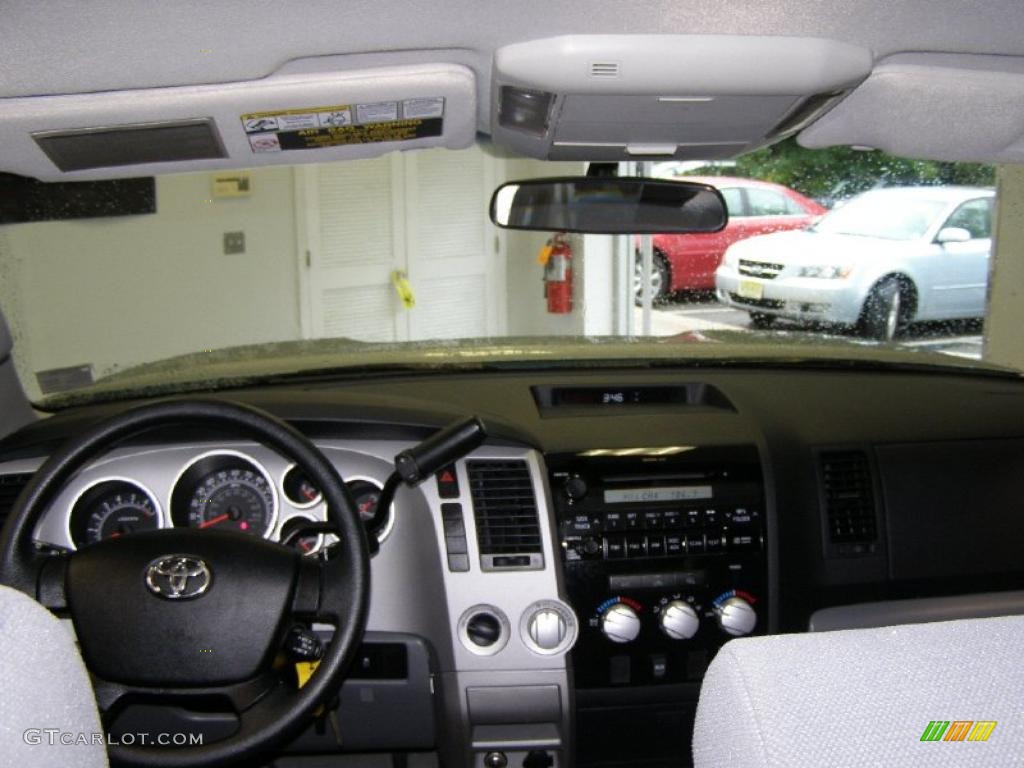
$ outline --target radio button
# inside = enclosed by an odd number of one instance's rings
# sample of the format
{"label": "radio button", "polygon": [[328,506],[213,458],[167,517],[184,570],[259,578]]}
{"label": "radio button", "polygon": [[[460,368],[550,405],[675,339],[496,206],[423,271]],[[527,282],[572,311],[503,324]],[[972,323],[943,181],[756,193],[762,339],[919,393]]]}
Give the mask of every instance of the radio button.
{"label": "radio button", "polygon": [[623,537],[607,537],[604,544],[606,557],[610,559],[620,559],[625,557],[625,543]]}
{"label": "radio button", "polygon": [[760,549],[760,537],[756,535],[746,534],[733,534],[728,537],[728,549],[731,551],[748,551]]}
{"label": "radio button", "polygon": [[686,538],[688,554],[703,554],[705,551],[705,538],[703,534],[688,534]]}
{"label": "radio button", "polygon": [[648,511],[643,514],[643,527],[648,530],[655,529],[659,529],[662,527],[663,519],[662,511]]}
{"label": "radio button", "polygon": [[685,554],[686,549],[685,542],[685,538],[681,536],[665,536],[665,545],[666,555],[671,556],[676,556]]}
{"label": "radio button", "polygon": [[625,512],[625,525],[627,529],[640,529],[642,526],[642,517],[640,512]]}
{"label": "radio button", "polygon": [[685,511],[684,522],[686,527],[691,528],[699,526],[704,518],[701,510],[693,509]]}
{"label": "radio button", "polygon": [[643,558],[646,554],[647,547],[646,537],[640,536],[638,537],[628,537],[626,540],[626,558]]}
{"label": "radio button", "polygon": [[648,536],[647,543],[647,555],[650,557],[661,557],[665,555],[665,539],[661,536]]}
{"label": "radio button", "polygon": [[625,521],[621,512],[605,512],[604,527],[606,531],[613,531],[624,530],[625,526]]}
{"label": "radio button", "polygon": [[681,513],[677,510],[663,511],[663,528],[668,529],[678,529],[682,527],[681,522],[682,518]]}
{"label": "radio button", "polygon": [[708,553],[715,552],[721,552],[725,550],[726,546],[726,535],[722,530],[716,531],[708,531],[705,536],[706,550]]}
{"label": "radio button", "polygon": [[735,526],[740,526],[756,524],[760,521],[760,513],[757,509],[743,508],[737,508],[734,510],[724,512],[725,520]]}
{"label": "radio button", "polygon": [[587,515],[577,515],[571,518],[570,523],[570,532],[578,534],[587,534],[599,529],[599,521],[593,520]]}
{"label": "radio button", "polygon": [[705,525],[714,525],[718,524],[719,520],[719,515],[717,509],[705,509],[704,512],[704,521]]}

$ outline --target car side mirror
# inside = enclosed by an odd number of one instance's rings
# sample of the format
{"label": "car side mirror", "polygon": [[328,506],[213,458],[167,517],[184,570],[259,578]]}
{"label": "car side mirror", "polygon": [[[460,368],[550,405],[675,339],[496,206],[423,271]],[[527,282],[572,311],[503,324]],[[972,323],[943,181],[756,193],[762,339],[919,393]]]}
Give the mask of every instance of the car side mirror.
{"label": "car side mirror", "polygon": [[973,239],[971,234],[967,229],[959,227],[947,227],[940,230],[935,239],[937,243],[944,245],[948,243],[957,243],[966,242]]}

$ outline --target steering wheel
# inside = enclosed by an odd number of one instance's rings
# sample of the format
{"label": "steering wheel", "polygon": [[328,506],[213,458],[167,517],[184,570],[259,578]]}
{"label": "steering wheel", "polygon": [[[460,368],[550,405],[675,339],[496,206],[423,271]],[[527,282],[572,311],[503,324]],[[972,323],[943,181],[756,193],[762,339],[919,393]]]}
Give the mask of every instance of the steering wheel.
{"label": "steering wheel", "polygon": [[[368,546],[356,507],[335,468],[308,439],[291,426],[260,409],[224,401],[181,399],[152,403],[118,414],[68,441],[42,465],[18,499],[0,536],[0,581],[25,592],[59,615],[70,614],[106,725],[129,702],[179,706],[204,702],[228,707],[238,718],[238,730],[220,741],[195,746],[110,745],[110,761],[152,768],[192,768],[203,764],[253,763],[300,733],[318,707],[330,703],[363,636],[368,612],[370,587]],[[74,473],[117,443],[146,430],[177,425],[214,426],[256,440],[295,461],[319,488],[338,528],[337,555],[325,561],[302,558],[295,549],[240,533],[174,528],[109,539],[62,557],[38,553],[31,538],[48,505]],[[334,634],[314,674],[300,689],[282,673],[281,652],[285,636],[294,624],[315,621],[334,625]]]}

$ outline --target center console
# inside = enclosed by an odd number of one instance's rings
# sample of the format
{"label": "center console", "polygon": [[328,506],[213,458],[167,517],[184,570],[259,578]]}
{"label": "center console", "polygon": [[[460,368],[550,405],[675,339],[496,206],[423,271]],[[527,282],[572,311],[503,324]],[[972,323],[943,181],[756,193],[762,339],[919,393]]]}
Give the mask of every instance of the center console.
{"label": "center console", "polygon": [[754,447],[602,450],[547,457],[568,594],[580,622],[580,635],[572,654],[576,689],[652,686],[699,682],[713,654],[729,639],[767,631],[767,615],[764,490],[758,453]]}

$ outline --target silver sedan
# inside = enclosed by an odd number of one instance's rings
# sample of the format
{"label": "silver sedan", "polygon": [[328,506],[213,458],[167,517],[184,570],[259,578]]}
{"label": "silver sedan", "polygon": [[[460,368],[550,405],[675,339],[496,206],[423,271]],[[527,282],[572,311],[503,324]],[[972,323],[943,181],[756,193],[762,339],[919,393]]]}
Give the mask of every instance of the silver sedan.
{"label": "silver sedan", "polygon": [[805,231],[775,233],[742,241],[730,247],[716,273],[716,293],[721,302],[748,310],[754,327],[768,328],[777,318],[854,325],[871,338],[891,339],[910,322],[980,317],[984,315],[991,241],[994,192],[990,189],[959,187],[908,187],[872,190],[835,209]]}

